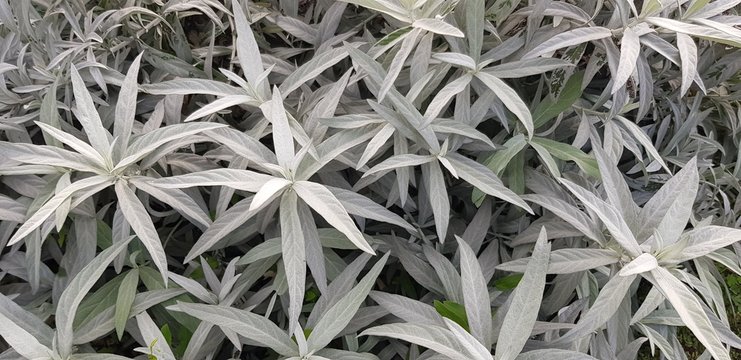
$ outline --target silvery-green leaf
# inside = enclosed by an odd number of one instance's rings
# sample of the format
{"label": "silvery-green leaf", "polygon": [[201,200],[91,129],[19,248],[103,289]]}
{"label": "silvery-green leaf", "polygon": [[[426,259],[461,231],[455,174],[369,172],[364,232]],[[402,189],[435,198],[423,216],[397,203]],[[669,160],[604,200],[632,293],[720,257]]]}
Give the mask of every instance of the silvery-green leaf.
{"label": "silvery-green leaf", "polygon": [[360,249],[371,254],[375,253],[351,219],[342,205],[332,193],[324,186],[314,183],[306,181],[296,181],[292,188],[298,195],[305,202],[328,222],[332,226],[344,234]]}
{"label": "silvery-green leaf", "polygon": [[623,31],[623,35],[621,39],[620,58],[616,73],[613,76],[613,87],[611,93],[613,94],[622,88],[635,70],[640,49],[639,35],[630,27],[626,27]]}
{"label": "silvery-green leaf", "polygon": [[585,27],[571,30],[558,34],[540,44],[531,50],[522,57],[524,59],[534,58],[554,51],[566,47],[580,44],[589,41],[598,40],[612,36],[612,31],[603,27]]}
{"label": "silvery-green leaf", "polygon": [[166,340],[157,325],[152,319],[146,311],[136,315],[137,325],[144,341],[148,346],[149,353],[157,357],[158,360],[175,360],[175,357]]}
{"label": "silvery-green leaf", "polygon": [[396,323],[376,326],[366,330],[359,335],[362,336],[370,335],[379,336],[383,336],[410,342],[430,349],[455,360],[469,360],[473,357],[448,329],[442,327],[431,325],[422,325],[410,323]]}
{"label": "silvery-green leaf", "polygon": [[657,259],[651,254],[647,253],[644,253],[632,260],[621,269],[618,275],[621,276],[628,276],[640,274],[644,272],[650,271],[654,269],[659,266]]}
{"label": "silvery-green leaf", "polygon": [[424,165],[423,174],[427,173],[427,185],[429,193],[429,199],[432,209],[438,238],[441,243],[445,241],[445,239],[450,218],[450,203],[443,174],[438,161],[432,161]]}
{"label": "silvery-green leaf", "polygon": [[529,137],[532,137],[534,129],[532,116],[527,106],[517,92],[504,82],[495,76],[485,72],[476,72],[476,77],[484,83],[502,102],[520,121],[523,125]]}
{"label": "silvery-green leaf", "polygon": [[544,359],[555,360],[596,360],[596,358],[586,354],[570,350],[554,349],[542,349],[540,350],[532,350],[519,355],[514,359],[519,360],[540,360]]}
{"label": "silvery-green leaf", "polygon": [[99,115],[95,107],[91,96],[86,87],[75,66],[73,64],[70,68],[70,75],[77,107],[78,120],[82,125],[83,129],[87,135],[89,141],[93,148],[100,154],[108,154],[110,146],[109,137],[111,136],[103,126]]}
{"label": "silvery-green leaf", "polygon": [[447,52],[442,53],[438,53],[432,54],[431,58],[455,65],[461,66],[466,68],[473,71],[476,67],[476,63],[473,58],[467,55],[459,53]]}
{"label": "silvery-green leaf", "polygon": [[226,236],[253,217],[257,213],[248,211],[252,201],[253,197],[251,196],[241,200],[235,204],[225,212],[218,217],[213,223],[201,236],[196,242],[186,256],[184,263],[189,262],[210,249]]}
{"label": "silvery-green leaf", "polygon": [[215,169],[181,175],[162,178],[149,181],[151,185],[164,188],[184,188],[210,186],[226,186],[231,188],[253,192],[258,192],[263,184],[274,178],[272,176],[259,173],[250,170],[228,169]]}
{"label": "silvery-green leaf", "polygon": [[474,356],[474,359],[483,360],[491,360],[492,358],[489,350],[457,323],[447,318],[443,318],[446,326],[463,346],[465,347],[468,352]]}
{"label": "silvery-green leaf", "polygon": [[170,206],[187,218],[202,229],[206,229],[211,225],[212,221],[196,201],[183,191],[179,189],[154,186],[149,183],[147,178],[141,177],[132,177],[129,181],[137,188],[149,194]]}
{"label": "silvery-green leaf", "polygon": [[216,296],[210,292],[202,285],[197,281],[191,278],[183,276],[173,272],[168,272],[168,278],[176,284],[201,301],[205,303],[211,304],[215,304],[217,301]]}
{"label": "silvery-green leaf", "polygon": [[678,255],[667,260],[678,262],[682,262],[700,257],[722,248],[741,241],[741,230],[733,228],[710,225],[690,230],[681,235],[679,240],[676,246],[683,246]]}
{"label": "silvery-green leaf", "polygon": [[136,268],[129,271],[126,275],[118,288],[114,317],[116,334],[117,334],[119,341],[123,335],[124,328],[129,317],[131,309],[131,306],[137,293],[136,289],[139,282],[139,272]]}
{"label": "silvery-green leaf", "polygon": [[377,97],[380,103],[383,99],[393,85],[396,79],[404,66],[404,64],[416,44],[418,36],[422,31],[418,29],[416,29],[406,34],[402,43],[392,61],[387,71],[387,73],[383,81],[380,86]]}
{"label": "silvery-green leaf", "polygon": [[118,138],[118,147],[124,151],[128,146],[134,123],[137,104],[138,85],[137,80],[139,72],[140,61],[144,53],[140,53],[133,61],[130,66],[121,87],[118,97],[115,110],[115,119],[113,133],[114,138]]}
{"label": "silvery-green leaf", "polygon": [[473,76],[469,74],[465,74],[462,76],[457,78],[449,83],[439,91],[437,92],[435,96],[431,101],[424,114],[424,123],[429,124],[447,107],[451,99],[465,89],[470,83],[473,78]]}
{"label": "silvery-green leaf", "polygon": [[681,62],[681,70],[682,74],[681,79],[681,85],[680,94],[684,97],[692,83],[696,73],[697,69],[698,56],[697,55],[697,47],[693,39],[688,35],[679,32],[676,33],[677,43],[677,47],[679,51]]}
{"label": "silvery-green leaf", "polygon": [[267,97],[269,93],[269,87],[266,81],[259,85],[258,79],[263,71],[264,67],[261,59],[260,50],[250,26],[244,13],[241,3],[234,1],[232,5],[237,36],[235,44],[239,62],[245,77],[253,87],[259,89],[259,95]]}
{"label": "silvery-green leaf", "polygon": [[418,19],[413,21],[412,24],[413,27],[423,29],[437,34],[458,37],[464,37],[464,34],[460,30],[453,26],[443,21],[438,19],[428,18]]}
{"label": "silvery-green leaf", "polygon": [[550,245],[547,240],[545,229],[543,228],[535,245],[531,259],[523,276],[513,293],[509,308],[501,326],[503,330],[499,334],[495,354],[495,359],[515,359],[522,350],[525,344],[530,337],[539,311],[539,307],[544,291],[550,251]]}
{"label": "silvery-green leaf", "polygon": [[423,249],[425,257],[430,264],[434,269],[445,290],[446,298],[457,303],[464,304],[463,288],[461,284],[461,276],[453,264],[442,254],[435,250],[430,246],[424,245]]}
{"label": "silvery-green leaf", "polygon": [[600,176],[602,180],[603,186],[610,203],[617,208],[625,219],[629,226],[634,226],[637,218],[637,215],[640,210],[634,202],[632,198],[630,190],[621,173],[614,162],[601,147],[597,146],[593,151],[599,167]]}
{"label": "silvery-green leaf", "polygon": [[400,167],[416,166],[433,161],[436,158],[426,155],[404,154],[390,157],[366,171],[363,175],[363,177],[378,173],[384,173]]}
{"label": "silvery-green leaf", "polygon": [[28,359],[42,359],[51,358],[53,351],[39,342],[36,338],[21,327],[8,318],[0,311],[0,334],[10,347],[14,349],[18,354]]}
{"label": "silvery-green leaf", "polygon": [[[75,328],[76,335],[74,340],[74,344],[84,344],[95,340],[109,333],[115,329],[114,317],[115,305],[112,305],[88,321]],[[146,291],[136,294],[129,315],[131,317],[153,306],[185,293],[184,289],[163,289],[159,290]]]}
{"label": "silvery-green leaf", "polygon": [[581,338],[602,327],[615,313],[619,307],[628,291],[630,286],[636,278],[636,274],[626,276],[612,276],[600,291],[593,304],[587,312],[581,316],[580,320],[575,326],[559,339],[559,342],[570,342]]}
{"label": "silvery-green leaf", "polygon": [[513,204],[531,213],[532,209],[516,194],[506,187],[503,184],[491,170],[485,166],[475,161],[456,153],[448,153],[445,157],[450,161],[451,165],[455,168],[457,173],[462,179],[489,195],[497,197]]}
{"label": "silvery-green leaf", "polygon": [[585,206],[594,212],[605,225],[618,243],[632,256],[637,256],[642,252],[634,236],[629,227],[616,208],[585,189],[577,184],[565,179],[558,180],[573,193],[582,203]]}
{"label": "silvery-green leaf", "polygon": [[[97,173],[102,172],[100,166],[90,160],[83,155],[53,146],[28,144],[24,143],[13,143],[2,141],[0,144],[0,150],[7,159],[27,164],[48,165],[58,167],[63,167],[85,172]],[[2,168],[0,172],[6,172],[11,169]]]}
{"label": "silvery-green leaf", "polygon": [[40,122],[36,122],[36,125],[40,127],[44,132],[60,142],[70,147],[85,157],[90,162],[96,165],[96,167],[104,168],[108,167],[107,163],[108,161],[99,153],[89,145],[81,140],[54,127]]}
{"label": "silvery-green leaf", "polygon": [[200,108],[189,115],[184,121],[186,122],[193,121],[231,107],[244,104],[246,105],[259,106],[259,102],[251,96],[245,95],[226,95],[228,96],[221,97],[214,101]]}
{"label": "silvery-green leaf", "polygon": [[647,278],[656,286],[658,287],[664,296],[672,305],[677,312],[684,323],[711,354],[715,359],[722,360],[730,360],[731,358],[728,352],[719,339],[716,331],[705,314],[699,301],[695,295],[678,279],[667,270],[661,267],[652,270]]}
{"label": "silvery-green leaf", "polygon": [[273,178],[265,182],[255,195],[250,205],[249,211],[253,211],[257,209],[262,207],[266,202],[275,196],[280,193],[287,187],[292,183],[287,180],[280,178]]}
{"label": "silvery-green leaf", "polygon": [[146,209],[131,189],[126,181],[117,181],[115,185],[115,190],[122,213],[139,239],[145,247],[150,255],[155,265],[161,273],[163,281],[167,283],[167,260],[165,252],[156,229]]}
{"label": "silvery-green leaf", "polygon": [[183,312],[201,320],[232,331],[262,346],[270,348],[279,354],[285,356],[291,356],[299,354],[296,344],[290,340],[289,335],[267,318],[248,311],[242,310],[236,308],[217,305],[194,304],[181,302],[178,302],[177,305],[171,306],[169,310]]}
{"label": "silvery-green leaf", "polygon": [[122,160],[115,166],[114,170],[123,168],[139,160],[160,146],[173,141],[191,136],[201,132],[221,128],[225,126],[221,124],[205,123],[192,123],[188,124],[176,124],[160,128],[134,138],[124,154]]}
{"label": "silvery-green leaf", "polygon": [[124,249],[125,249],[132,238],[129,238],[122,242],[116,243],[102,252],[83,268],[72,280],[65,289],[58,301],[55,314],[56,330],[56,344],[60,355],[64,358],[71,354],[74,335],[73,330],[73,321],[76,313],[81,301],[94,285],[114,258]]}
{"label": "silvery-green leaf", "polygon": [[[643,20],[649,23],[675,32],[688,34],[708,40],[736,47],[741,47],[741,34],[737,33],[728,33],[709,26],[698,25],[667,18],[659,17],[647,17]],[[704,25],[718,24],[716,22],[697,18],[699,19],[692,19]]]}
{"label": "silvery-green leaf", "polygon": [[289,310],[289,333],[292,333],[296,328],[302,308],[305,289],[306,273],[306,259],[304,239],[301,229],[301,225],[302,221],[310,221],[314,219],[300,219],[298,212],[298,197],[295,191],[288,190],[281,196],[280,207],[281,243],[282,253],[290,301]]}
{"label": "silvery-green leaf", "polygon": [[146,92],[155,95],[177,95],[204,94],[218,96],[227,96],[239,94],[246,95],[243,90],[239,88],[220,81],[192,78],[180,78],[176,79],[155,83],[141,85],[141,89]]}
{"label": "silvery-green leaf", "polygon": [[483,71],[488,73],[501,79],[508,78],[518,78],[540,74],[566,67],[572,67],[575,65],[562,59],[550,58],[533,58],[531,59],[527,59],[508,62],[487,68]]}
{"label": "silvery-green leaf", "polygon": [[[605,249],[559,249],[551,251],[547,273],[550,274],[566,274],[589,270],[594,268],[611,264],[618,262],[620,258],[614,251]],[[514,260],[501,264],[496,267],[499,270],[524,273],[530,258],[528,257]]]}
{"label": "silvery-green leaf", "polygon": [[[98,191],[111,185],[114,181],[110,177],[104,176],[94,176],[74,182],[63,190],[57,193],[35,212],[21,225],[13,236],[8,242],[8,245],[12,245],[18,242],[37,228],[53,214],[58,207],[72,196],[92,189]],[[90,193],[87,197],[92,196]]]}
{"label": "silvery-green leaf", "polygon": [[295,154],[294,147],[294,139],[291,131],[281,95],[278,89],[274,88],[272,100],[260,106],[266,118],[270,119],[273,129],[273,139],[275,146],[275,151],[278,162],[282,167],[288,169],[289,165]]}
{"label": "silvery-green leaf", "polygon": [[441,326],[445,326],[441,317],[434,307],[425,303],[399,295],[392,294],[379,291],[371,291],[369,294],[370,298],[380,305],[389,312],[409,323],[426,324]]}
{"label": "silvery-green leaf", "polygon": [[371,269],[360,281],[353,289],[348,292],[338,301],[322,315],[322,317],[317,323],[307,341],[309,350],[314,351],[322,349],[330,343],[335,336],[347,326],[367,296],[389,257],[389,253],[386,253],[382,258],[378,260]]}
{"label": "silvery-green leaf", "polygon": [[316,77],[329,68],[330,68],[348,56],[347,51],[343,48],[338,48],[329,50],[317,55],[306,62],[288,76],[281,84],[279,88],[282,95],[287,96],[306,82]]}
{"label": "silvery-green leaf", "polygon": [[323,357],[329,359],[357,360],[380,360],[376,355],[369,353],[359,353],[348,351],[339,350],[333,349],[324,349],[315,353],[315,354]]}
{"label": "silvery-green leaf", "polygon": [[692,207],[698,190],[699,178],[697,167],[696,158],[692,157],[684,168],[663,185],[640,210],[637,229],[638,239],[646,239],[655,233],[660,234],[662,240],[670,244],[676,242],[684,229],[692,213]]}
{"label": "silvery-green leaf", "polygon": [[471,333],[479,342],[487,348],[490,348],[493,341],[492,334],[492,321],[491,302],[489,295],[486,281],[483,277],[479,263],[475,253],[474,254],[469,245],[459,237],[456,236],[460,257],[461,279],[461,284],[463,291],[464,304]]}

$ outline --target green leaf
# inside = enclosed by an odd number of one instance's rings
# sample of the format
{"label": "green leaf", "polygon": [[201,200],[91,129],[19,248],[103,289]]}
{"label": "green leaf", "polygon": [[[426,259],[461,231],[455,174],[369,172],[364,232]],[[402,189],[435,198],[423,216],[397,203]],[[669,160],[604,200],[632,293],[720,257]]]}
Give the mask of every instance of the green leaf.
{"label": "green leaf", "polygon": [[533,111],[533,120],[535,129],[541,128],[547,122],[562,113],[570,109],[575,102],[582,96],[582,85],[584,72],[577,72],[569,78],[559,96],[557,100],[549,96],[545,98],[537,105]]}
{"label": "green leaf", "polygon": [[505,291],[511,290],[516,288],[521,280],[524,274],[512,274],[496,280],[495,279],[494,285],[498,290]]}
{"label": "green leaf", "polygon": [[449,319],[450,319],[468,331],[469,331],[469,326],[466,313],[466,310],[464,306],[460,304],[453,301],[446,300],[444,301],[434,300],[433,305],[438,314]]}
{"label": "green leaf", "polygon": [[137,288],[139,281],[139,272],[137,268],[134,268],[127,273],[118,289],[114,315],[115,329],[119,340],[121,340],[127,320],[130,316],[131,307],[137,293]]}

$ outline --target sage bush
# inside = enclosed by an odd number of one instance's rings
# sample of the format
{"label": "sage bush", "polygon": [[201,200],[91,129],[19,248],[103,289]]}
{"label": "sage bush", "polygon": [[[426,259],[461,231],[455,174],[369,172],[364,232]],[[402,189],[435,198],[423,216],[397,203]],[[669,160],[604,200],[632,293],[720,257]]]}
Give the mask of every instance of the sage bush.
{"label": "sage bush", "polygon": [[741,319],[733,307],[741,301],[741,273],[741,110],[741,0],[342,0],[0,0],[0,359],[112,360],[291,359],[404,360],[653,359],[739,359]]}

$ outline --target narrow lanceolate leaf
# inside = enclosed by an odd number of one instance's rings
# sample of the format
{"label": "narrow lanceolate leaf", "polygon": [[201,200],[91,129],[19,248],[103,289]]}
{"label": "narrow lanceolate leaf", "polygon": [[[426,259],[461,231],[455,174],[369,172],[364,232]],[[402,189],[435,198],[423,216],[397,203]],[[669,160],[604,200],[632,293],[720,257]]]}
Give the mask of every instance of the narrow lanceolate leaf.
{"label": "narrow lanceolate leaf", "polygon": [[292,183],[287,180],[280,178],[272,178],[263,185],[260,189],[255,195],[250,206],[249,211],[253,211],[261,207],[269,200],[282,191]]}
{"label": "narrow lanceolate leaf", "polygon": [[75,66],[73,64],[70,68],[70,73],[77,110],[78,119],[88,137],[90,143],[96,151],[102,155],[108,153],[110,147],[108,131],[104,128],[99,115],[95,107],[91,96],[86,87]]}
{"label": "narrow lanceolate leaf", "polygon": [[55,313],[55,319],[57,331],[56,341],[59,353],[63,359],[71,354],[73,342],[73,321],[78,308],[83,299],[100,277],[108,266],[113,260],[128,244],[131,239],[130,237],[124,241],[116,243],[102,252],[83,268],[71,281],[62,294],[57,304],[57,309]]}
{"label": "narrow lanceolate leaf", "polygon": [[684,168],[663,185],[645,205],[640,211],[638,219],[637,234],[638,240],[644,240],[655,233],[660,234],[662,240],[669,244],[676,242],[690,218],[694,201],[698,191],[699,175],[697,168],[696,158],[693,157]]}
{"label": "narrow lanceolate leaf", "polygon": [[497,343],[495,360],[510,360],[516,358],[523,348],[526,342],[530,338],[538,313],[545,286],[546,275],[550,250],[550,245],[547,240],[546,229],[542,228],[538,239],[535,245],[531,259],[521,280],[511,296],[513,297],[508,311],[504,318]]}
{"label": "narrow lanceolate leaf", "polygon": [[[299,216],[297,206],[298,198],[295,191],[289,190],[281,196],[280,207],[281,245],[284,265],[288,286],[290,302],[289,309],[289,333],[292,333],[298,324],[299,317],[302,308],[305,288],[306,272],[306,259],[304,237],[301,230],[301,226],[302,220]],[[309,218],[302,221],[314,221]]]}
{"label": "narrow lanceolate leaf", "polygon": [[534,129],[533,119],[529,109],[517,92],[503,81],[495,76],[485,72],[476,72],[476,77],[484,83],[502,102],[520,121],[523,125],[529,137],[532,137]]}
{"label": "narrow lanceolate leaf", "polygon": [[390,253],[386,253],[371,269],[361,280],[356,286],[345,295],[323,314],[321,319],[317,323],[307,341],[308,351],[316,351],[324,348],[349,324],[355,314],[363,303],[380,273],[387,261]]}
{"label": "narrow lanceolate leaf", "polygon": [[572,192],[584,205],[595,213],[605,225],[618,243],[632,256],[637,257],[642,252],[631,230],[619,213],[615,207],[609,204],[584,188],[566,179],[560,179],[558,180]]}
{"label": "narrow lanceolate leaf", "polygon": [[466,313],[471,334],[475,337],[478,342],[488,348],[490,348],[493,341],[492,324],[491,302],[488,291],[487,283],[483,275],[476,255],[470,247],[467,242],[456,236],[459,248],[460,256],[461,282],[461,286],[463,290],[463,296]]}
{"label": "narrow lanceolate leaf", "polygon": [[656,258],[651,254],[647,253],[643,253],[624,266],[619,273],[620,276],[627,276],[639,274],[652,270],[659,266]]}
{"label": "narrow lanceolate leaf", "polygon": [[733,228],[710,225],[693,229],[686,232],[682,235],[677,245],[685,244],[680,253],[673,258],[669,259],[676,262],[682,262],[700,257],[735,243],[741,241],[741,230]]}
{"label": "narrow lanceolate leaf", "polygon": [[[559,249],[551,252],[547,274],[566,274],[578,272],[619,262],[620,258],[613,250],[601,249]],[[529,257],[510,261],[497,266],[498,270],[524,273],[531,258]]]}
{"label": "narrow lanceolate leaf", "polygon": [[75,150],[97,166],[101,168],[107,168],[107,162],[105,158],[93,148],[83,141],[52,126],[39,122],[35,123],[41,128],[44,133]]}
{"label": "narrow lanceolate leaf", "polygon": [[437,161],[433,161],[425,165],[427,169],[429,198],[434,217],[435,225],[439,241],[444,243],[450,218],[450,204],[443,174],[440,165]]}
{"label": "narrow lanceolate leaf", "polygon": [[124,155],[122,160],[115,166],[114,170],[123,168],[139,160],[153,151],[158,147],[167,143],[206,131],[225,127],[225,125],[212,123],[192,123],[188,124],[179,124],[163,127],[136,137],[131,143]]}
{"label": "narrow lanceolate leaf", "polygon": [[177,95],[204,94],[218,96],[225,96],[241,94],[246,95],[241,88],[219,81],[203,79],[191,79],[182,78],[150,84],[140,86],[144,92],[155,95]]}
{"label": "narrow lanceolate leaf", "polygon": [[271,121],[273,129],[273,139],[275,151],[279,165],[288,169],[295,154],[293,136],[291,131],[281,95],[278,89],[275,87],[272,98],[269,103],[262,104],[261,109],[266,118]]}
{"label": "narrow lanceolate leaf", "polygon": [[344,234],[360,249],[371,254],[375,254],[374,250],[369,245],[342,205],[332,193],[324,186],[314,183],[306,181],[296,181],[292,187],[301,199],[324,218],[329,224]]}
{"label": "narrow lanceolate leaf", "polygon": [[329,68],[330,68],[348,56],[347,51],[343,48],[338,48],[323,52],[315,56],[290,74],[281,84],[279,88],[282,95],[287,96],[306,82],[316,77]]}
{"label": "narrow lanceolate leaf", "polygon": [[522,353],[516,357],[516,360],[541,360],[545,359],[552,360],[598,360],[596,358],[586,354],[570,350],[552,349],[542,349],[540,350],[534,350]]}
{"label": "narrow lanceolate leaf", "polygon": [[471,159],[456,153],[448,153],[445,157],[449,160],[451,164],[455,169],[459,177],[489,195],[494,196],[513,204],[523,209],[532,214],[532,209],[516,194],[504,185],[498,177],[487,167]]}
{"label": "narrow lanceolate leaf", "polygon": [[688,35],[680,32],[676,33],[677,43],[677,47],[679,51],[681,63],[681,86],[680,95],[684,96],[691,85],[697,71],[697,64],[698,60],[697,47],[693,39]]}
{"label": "narrow lanceolate leaf", "polygon": [[115,183],[115,190],[119,203],[120,208],[124,216],[149,253],[155,265],[159,270],[165,283],[167,283],[167,261],[165,251],[155,227],[146,209],[136,196],[134,192],[129,186],[127,182],[122,180]]}
{"label": "narrow lanceolate leaf", "polygon": [[714,358],[720,360],[731,360],[729,353],[721,342],[715,329],[704,312],[701,304],[695,294],[691,291],[678,279],[667,270],[661,267],[659,267],[651,271],[647,279],[660,289],[665,298],[670,302],[679,315],[681,319]]}
{"label": "narrow lanceolate leaf", "polygon": [[266,317],[247,311],[225,306],[197,304],[178,302],[177,305],[170,307],[171,310],[180,311],[199,319],[213,324],[222,328],[230,330],[262,346],[267,347],[284,356],[290,357],[298,354],[298,350],[296,344],[291,341],[289,336],[281,329]]}
{"label": "narrow lanceolate leaf", "polygon": [[395,339],[403,340],[432,350],[455,360],[469,360],[473,357],[457,339],[453,333],[447,329],[442,327],[431,325],[423,325],[408,323],[397,323],[377,326],[366,330],[359,335],[363,336],[366,335],[383,336]]}
{"label": "narrow lanceolate leaf", "polygon": [[437,34],[458,37],[464,37],[464,34],[460,30],[453,26],[441,20],[430,18],[421,19],[415,20],[412,24],[413,27],[423,29]]}
{"label": "narrow lanceolate leaf", "polygon": [[258,192],[265,183],[274,178],[269,175],[263,174],[249,170],[231,169],[215,169],[175,176],[167,177],[149,181],[151,185],[164,188],[185,188],[209,186],[225,186],[230,188],[252,192]]}
{"label": "narrow lanceolate leaf", "polygon": [[241,5],[240,1],[233,1],[232,6],[237,36],[236,43],[236,47],[239,63],[246,79],[254,88],[258,89],[259,95],[267,97],[269,91],[269,87],[267,81],[263,82],[261,86],[258,85],[258,81],[264,69],[259,48]]}
{"label": "narrow lanceolate leaf", "polygon": [[0,312],[0,336],[20,355],[28,359],[44,359],[52,357],[53,351],[39,342],[36,338],[21,327],[16,324],[10,319]]}
{"label": "narrow lanceolate leaf", "polygon": [[556,50],[590,41],[606,38],[612,36],[612,30],[602,27],[587,27],[570,30],[557,35],[543,42],[531,50],[522,57],[524,59],[534,58],[552,52]]}
{"label": "narrow lanceolate leaf", "polygon": [[622,38],[621,37],[620,58],[616,74],[613,74],[613,85],[612,92],[613,94],[623,87],[634,71],[636,66],[638,57],[640,50],[640,45],[639,36],[631,27],[625,27]]}
{"label": "narrow lanceolate leaf", "polygon": [[599,169],[599,174],[602,180],[603,186],[610,203],[617,208],[628,224],[635,224],[639,209],[632,198],[630,190],[614,160],[610,158],[604,150],[600,146],[596,146],[593,150]]}
{"label": "narrow lanceolate leaf", "polygon": [[[7,159],[26,164],[47,165],[51,166],[68,168],[84,172],[100,173],[104,171],[97,163],[80,154],[53,146],[28,144],[24,143],[13,143],[4,141],[0,143],[0,151]],[[11,169],[2,168],[0,174]]]}
{"label": "narrow lanceolate leaf", "polygon": [[619,307],[628,291],[630,286],[636,278],[636,274],[626,276],[613,276],[602,289],[599,293],[592,306],[581,318],[575,327],[570,330],[557,341],[561,343],[569,343],[590,334],[605,325],[609,319],[613,316]]}
{"label": "narrow lanceolate leaf", "polygon": [[113,183],[113,179],[106,176],[96,176],[87,178],[74,182],[58,193],[48,201],[24,222],[9,241],[7,245],[13,245],[28,235],[50,217],[57,209],[60,206],[71,197],[79,193],[89,193],[92,188],[101,190]]}
{"label": "narrow lanceolate leaf", "polygon": [[158,326],[146,311],[136,315],[137,326],[141,334],[144,342],[147,346],[150,353],[157,357],[157,360],[174,360],[176,359],[164,336]]}
{"label": "narrow lanceolate leaf", "polygon": [[131,64],[121,87],[116,105],[115,114],[114,130],[113,134],[114,138],[118,138],[118,145],[124,150],[128,145],[135,119],[138,88],[137,78],[138,76],[140,63],[143,53],[141,53]]}
{"label": "narrow lanceolate leaf", "polygon": [[390,157],[374,166],[363,174],[363,177],[378,173],[385,173],[392,170],[405,167],[416,166],[433,161],[435,157],[428,155],[407,154],[403,154]]}
{"label": "narrow lanceolate leaf", "polygon": [[131,308],[137,293],[137,287],[139,280],[139,270],[136,268],[131,270],[127,273],[118,289],[116,302],[114,319],[115,323],[115,328],[119,341],[122,337],[125,326],[130,314]]}

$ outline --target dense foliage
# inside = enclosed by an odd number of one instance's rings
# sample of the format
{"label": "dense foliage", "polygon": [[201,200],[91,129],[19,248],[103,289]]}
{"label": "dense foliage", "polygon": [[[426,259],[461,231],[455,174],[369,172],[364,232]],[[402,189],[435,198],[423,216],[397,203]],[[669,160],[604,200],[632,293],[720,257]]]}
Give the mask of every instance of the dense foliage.
{"label": "dense foliage", "polygon": [[689,358],[730,360],[741,347],[736,307],[741,305],[741,109],[741,18],[737,0],[528,0],[265,0],[0,0],[0,359],[341,359],[476,360]]}

